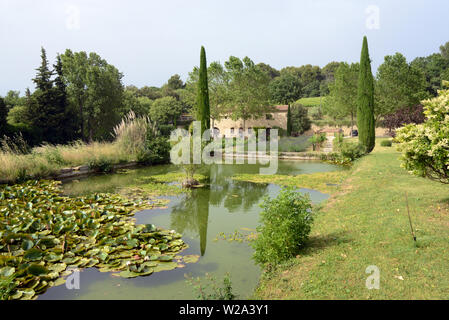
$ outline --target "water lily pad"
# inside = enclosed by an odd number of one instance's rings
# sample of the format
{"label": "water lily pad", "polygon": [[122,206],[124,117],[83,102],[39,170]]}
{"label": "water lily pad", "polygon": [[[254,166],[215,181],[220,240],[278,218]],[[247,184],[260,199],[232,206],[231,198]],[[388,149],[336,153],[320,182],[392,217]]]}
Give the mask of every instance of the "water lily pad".
{"label": "water lily pad", "polygon": [[[153,225],[137,225],[131,216],[134,210],[140,210],[142,204],[127,201],[118,195],[100,194],[71,198],[62,196],[58,181],[30,181],[20,185],[0,186],[0,213],[8,212],[8,214],[0,214],[0,238],[5,240],[0,245],[0,277],[14,276],[18,288],[10,293],[9,299],[34,299],[51,286],[65,284],[64,278],[73,272],[73,267],[82,268],[96,267],[105,272],[121,272],[116,274],[125,278],[150,275],[154,272],[176,269],[179,264],[171,260],[188,246],[181,240],[181,235],[173,231],[159,229]],[[163,201],[152,201],[151,206],[160,205]]]}
{"label": "water lily pad", "polygon": [[36,261],[39,260],[43,257],[43,253],[42,251],[35,248],[33,248],[25,252],[24,256],[24,260],[25,259],[32,261]]}
{"label": "water lily pad", "polygon": [[34,264],[27,268],[28,275],[29,274],[30,274],[34,276],[43,276],[48,274],[49,273],[48,269],[43,266],[35,264]]}
{"label": "water lily pad", "polygon": [[53,286],[57,287],[58,286],[64,285],[66,283],[66,279],[65,279],[61,277],[59,278],[54,282]]}
{"label": "water lily pad", "polygon": [[161,256],[157,259],[160,261],[164,262],[168,262],[173,260],[173,256],[163,255],[165,256]]}
{"label": "water lily pad", "polygon": [[154,272],[167,271],[172,270],[177,268],[178,264],[175,262],[162,262],[157,265],[159,266],[154,267]]}
{"label": "water lily pad", "polygon": [[25,290],[21,290],[22,295],[20,299],[25,300],[30,300],[34,297],[35,293],[36,292],[32,289],[23,289]]}
{"label": "water lily pad", "polygon": [[9,266],[2,268],[0,270],[0,276],[5,277],[9,277],[13,275],[16,269],[13,267],[7,267]]}
{"label": "water lily pad", "polygon": [[22,249],[26,251],[31,249],[34,245],[33,241],[26,239],[27,240],[23,240],[22,245]]}
{"label": "water lily pad", "polygon": [[44,259],[49,262],[56,262],[62,260],[63,256],[64,255],[60,254],[48,253],[50,254],[46,255]]}
{"label": "water lily pad", "polygon": [[20,299],[23,295],[23,291],[17,291],[16,293],[11,296],[12,301],[13,300],[17,300]]}
{"label": "water lily pad", "polygon": [[186,263],[197,263],[199,261],[200,257],[199,255],[186,255],[188,256],[183,256],[183,261]]}
{"label": "water lily pad", "polygon": [[138,273],[133,272],[128,270],[124,271],[123,271],[119,273],[120,276],[124,278],[135,278],[140,276],[140,274]]}
{"label": "water lily pad", "polygon": [[65,263],[59,263],[57,264],[53,264],[48,267],[49,270],[52,271],[59,273],[60,273],[65,270],[66,270],[67,266]]}

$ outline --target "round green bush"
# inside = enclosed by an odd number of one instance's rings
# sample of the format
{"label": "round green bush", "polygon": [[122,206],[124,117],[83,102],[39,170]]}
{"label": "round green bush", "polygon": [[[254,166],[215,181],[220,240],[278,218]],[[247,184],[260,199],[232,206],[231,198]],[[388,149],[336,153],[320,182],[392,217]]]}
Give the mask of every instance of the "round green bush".
{"label": "round green bush", "polygon": [[392,140],[385,140],[381,141],[381,146],[384,147],[392,147]]}
{"label": "round green bush", "polygon": [[262,225],[258,227],[258,237],[252,244],[255,250],[254,257],[257,264],[264,265],[273,265],[287,260],[296,256],[308,238],[313,220],[311,201],[309,195],[304,195],[290,188],[287,188],[282,190],[278,197],[274,199],[266,198],[261,206],[263,210],[260,215]]}

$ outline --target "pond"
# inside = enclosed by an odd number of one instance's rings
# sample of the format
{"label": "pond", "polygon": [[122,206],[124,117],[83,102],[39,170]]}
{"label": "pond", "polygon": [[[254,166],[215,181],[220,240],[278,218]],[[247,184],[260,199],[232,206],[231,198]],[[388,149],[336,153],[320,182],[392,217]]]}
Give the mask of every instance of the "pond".
{"label": "pond", "polygon": [[[38,299],[50,299],[148,299],[152,300],[195,299],[194,289],[186,280],[185,275],[204,278],[206,273],[212,274],[220,282],[225,274],[229,272],[233,285],[233,291],[242,299],[250,297],[257,284],[261,271],[254,263],[252,259],[253,250],[247,242],[228,241],[221,238],[220,233],[233,234],[236,230],[244,234],[255,230],[259,222],[260,204],[264,196],[276,197],[280,190],[280,186],[233,181],[231,176],[244,173],[255,174],[259,172],[259,165],[218,165],[211,168],[211,187],[193,190],[191,194],[165,198],[170,200],[168,207],[138,212],[135,216],[138,224],[153,224],[163,228],[175,230],[183,235],[183,240],[190,245],[182,254],[200,255],[199,262],[192,264],[187,264],[185,268],[155,273],[151,276],[128,279],[114,277],[109,273],[101,273],[95,268],[83,270],[80,275],[80,290],[68,290],[65,285],[51,288]],[[65,183],[63,187],[66,194],[73,195],[100,192],[114,192],[119,188],[134,185],[139,178],[176,171],[176,167],[170,165],[135,169],[125,173],[108,175],[93,176],[83,180]],[[298,162],[280,161],[278,174],[295,175],[319,172],[326,172],[340,170],[337,166],[319,162]],[[328,195],[312,190],[303,189],[299,191],[309,193],[313,202],[318,203],[327,199]]]}

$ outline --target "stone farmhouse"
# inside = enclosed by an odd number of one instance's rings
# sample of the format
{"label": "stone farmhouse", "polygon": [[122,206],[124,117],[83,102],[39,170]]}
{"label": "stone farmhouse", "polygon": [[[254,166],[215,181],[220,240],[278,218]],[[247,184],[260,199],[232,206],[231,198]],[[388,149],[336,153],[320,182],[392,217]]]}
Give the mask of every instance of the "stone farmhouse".
{"label": "stone farmhouse", "polygon": [[[236,137],[253,134],[254,128],[265,128],[267,131],[267,135],[269,135],[271,129],[275,128],[287,130],[287,121],[288,105],[279,105],[274,107],[273,112],[265,114],[265,115],[257,119],[249,119],[245,121],[241,120],[234,121],[228,115],[219,120],[211,120],[211,126],[214,130],[214,135],[220,137]],[[185,125],[194,120],[190,115],[183,114],[178,121],[178,125]]]}

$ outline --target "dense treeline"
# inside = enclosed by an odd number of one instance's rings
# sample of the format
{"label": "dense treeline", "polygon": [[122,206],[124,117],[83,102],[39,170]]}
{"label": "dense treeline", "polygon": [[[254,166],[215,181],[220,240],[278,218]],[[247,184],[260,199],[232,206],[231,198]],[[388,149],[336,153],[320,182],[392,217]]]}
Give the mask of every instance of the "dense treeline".
{"label": "dense treeline", "polygon": [[[391,118],[400,110],[408,114],[415,114],[415,109],[422,110],[421,101],[434,97],[442,87],[443,80],[449,80],[449,42],[440,48],[440,52],[424,57],[419,57],[410,62],[400,53],[386,56],[383,63],[379,67],[374,78],[375,95],[374,104],[374,113],[377,126],[387,126],[386,120],[388,119],[388,127],[393,133],[395,128],[390,127],[394,123],[403,123],[412,117],[404,117],[403,121],[391,122]],[[329,84],[329,95],[323,108],[325,113],[334,120],[352,119],[350,123],[354,124],[355,113],[357,105],[358,78],[360,63],[349,65],[341,62],[334,75],[334,81]],[[420,119],[424,117],[416,116],[412,119]]]}
{"label": "dense treeline", "polygon": [[[131,110],[138,116],[149,116],[165,133],[174,126],[182,113],[196,115],[199,69],[195,67],[184,82],[178,74],[174,75],[161,87],[147,86],[139,88],[133,85],[125,87],[122,82],[123,74],[96,53],[66,51],[56,57],[53,66],[49,61],[43,48],[41,54],[41,64],[36,70],[34,91],[27,89],[22,97],[19,91],[9,91],[6,96],[0,99],[0,136],[21,134],[31,146],[43,143],[62,144],[75,140],[92,141],[112,140],[111,129]],[[229,115],[233,118],[246,120],[263,116],[270,111],[270,105],[287,104],[293,105],[299,98],[326,96],[319,114],[324,113],[334,120],[344,119],[355,125],[356,118],[359,63],[332,62],[323,67],[308,65],[297,67],[291,66],[278,70],[265,63],[256,64],[247,57],[242,59],[232,56],[223,64],[214,61],[207,66],[210,101],[210,114],[213,121]],[[399,109],[417,107],[423,99],[436,96],[443,80],[449,80],[449,42],[440,48],[440,52],[424,57],[419,57],[410,62],[400,53],[386,57],[374,78],[375,94],[374,108],[376,125],[381,125],[386,116],[393,114]]]}

